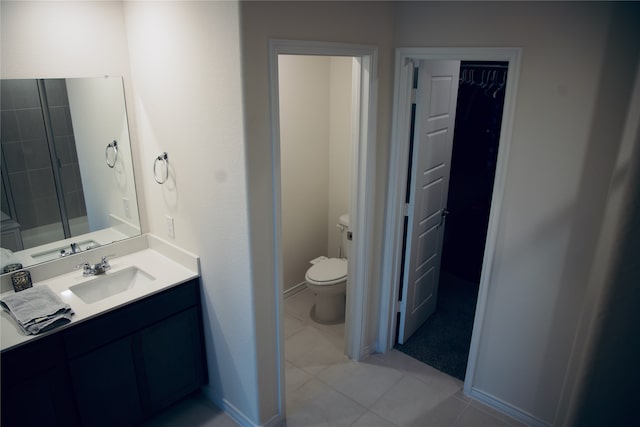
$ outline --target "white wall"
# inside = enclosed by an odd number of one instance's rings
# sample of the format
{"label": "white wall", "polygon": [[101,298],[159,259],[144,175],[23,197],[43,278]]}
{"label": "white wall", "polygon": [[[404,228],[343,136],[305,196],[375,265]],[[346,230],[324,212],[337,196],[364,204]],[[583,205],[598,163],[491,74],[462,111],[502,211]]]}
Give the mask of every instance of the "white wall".
{"label": "white wall", "polygon": [[[330,57],[330,83],[329,96],[330,100],[329,171],[329,194],[328,219],[328,257],[339,257],[342,244],[342,234],[336,225],[341,214],[349,213],[351,184],[352,164],[352,67],[353,59],[349,57]],[[341,256],[345,256],[343,251]]]}
{"label": "white wall", "polygon": [[[220,406],[251,424],[259,419],[256,368],[257,359],[256,338],[257,330],[253,308],[256,299],[251,286],[251,265],[247,219],[244,140],[242,125],[239,28],[237,4],[233,2],[125,2],[124,9],[131,61],[132,80],[135,87],[135,109],[139,124],[144,189],[148,196],[149,228],[156,235],[167,237],[165,215],[173,216],[175,223],[175,244],[200,256],[205,335],[209,381],[206,392]],[[162,186],[152,180],[152,159],[164,151],[169,154],[170,180]]]}
{"label": "white wall", "polygon": [[[129,60],[125,27],[121,2],[111,2],[1,1],[0,6],[1,10],[0,75],[4,78],[50,78],[103,77],[107,75],[114,77],[123,77],[126,103],[132,105],[132,90],[129,77]],[[129,110],[129,128],[131,132],[132,148],[132,156],[135,161],[138,157],[135,135],[135,115]],[[142,230],[146,231],[145,225],[144,192],[138,187],[137,194]],[[127,183],[127,194],[135,189]],[[139,171],[135,169],[136,179],[140,181]],[[132,206],[132,217],[135,213]]]}
{"label": "white wall", "polygon": [[[122,78],[114,78],[76,79],[66,79],[71,114],[90,231],[111,227],[110,215],[115,215],[121,219],[139,227],[139,221],[129,135]],[[117,141],[118,154],[113,169],[107,166],[105,158],[106,145]],[[125,210],[124,198],[129,201],[129,209]],[[113,150],[109,149],[109,156],[113,161]]]}
{"label": "white wall", "polygon": [[[274,222],[271,178],[273,161],[270,140],[268,38],[331,41],[375,45],[379,48],[379,64],[378,73],[379,85],[378,98],[377,149],[379,153],[377,167],[384,172],[376,177],[376,195],[383,195],[386,187],[387,142],[390,132],[392,64],[392,25],[393,11],[390,3],[330,3],[284,2],[280,3],[260,2],[240,2],[240,9],[243,64],[251,64],[242,68],[243,98],[247,163],[247,182],[251,240],[253,293],[261,303],[255,306],[256,323],[262,328],[257,343],[261,357],[258,362],[261,422],[266,422],[277,409],[277,367],[279,346],[276,324],[276,307],[274,275],[275,264],[273,251],[275,245],[272,226]],[[376,229],[382,230],[384,206],[384,196],[376,200]],[[373,252],[379,256],[381,235],[376,235]],[[369,342],[377,334],[374,327],[367,331]],[[375,305],[378,292],[374,290],[371,304]],[[370,269],[376,273],[377,266],[370,265]]]}
{"label": "white wall", "polygon": [[[244,60],[252,65],[243,69],[244,98],[246,125],[250,219],[253,254],[264,255],[254,259],[254,286],[267,300],[274,289],[271,229],[261,228],[271,222],[270,182],[262,178],[271,176],[269,133],[267,42],[269,38],[336,41],[377,45],[380,50],[376,200],[376,212],[383,211],[388,169],[391,77],[392,52],[390,39],[394,46],[513,46],[522,48],[522,63],[505,195],[489,294],[474,387],[478,391],[540,421],[552,423],[558,409],[587,279],[606,200],[606,187],[619,141],[619,130],[626,106],[620,98],[606,95],[605,86],[623,90],[628,83],[626,57],[637,55],[637,38],[607,43],[609,28],[615,28],[617,21],[610,23],[612,4],[572,3],[399,3],[390,8],[389,4],[281,4],[260,2],[241,4],[241,22]],[[380,213],[376,215],[374,258],[380,256],[383,219]],[[275,312],[267,307],[256,307],[256,315],[266,324],[273,322]],[[385,284],[372,283],[372,312],[376,312],[377,289]],[[368,344],[374,345],[374,334],[367,332]],[[605,53],[613,48],[618,54],[605,58]]]}
{"label": "white wall", "polygon": [[[580,380],[568,381],[567,388],[572,389],[570,410],[557,421],[559,425],[593,426],[608,425],[633,425],[637,419],[636,407],[640,397],[637,385],[640,380],[640,372],[636,368],[640,355],[640,345],[637,339],[637,326],[640,322],[640,311],[636,308],[640,297],[640,265],[636,262],[640,247],[640,242],[637,238],[640,233],[640,63],[638,63],[630,107],[626,119],[622,140],[609,186],[608,199],[603,225],[600,231],[597,253],[591,268],[583,312],[573,352],[575,356],[571,371]],[[605,288],[599,285],[604,282]]]}
{"label": "white wall", "polygon": [[396,15],[396,44],[405,46],[461,46],[522,46],[522,69],[518,88],[515,120],[497,248],[489,290],[484,326],[473,387],[545,422],[553,422],[559,402],[592,259],[606,195],[606,187],[617,145],[622,117],[614,117],[627,106],[619,99],[602,97],[603,84],[609,90],[628,89],[629,80],[624,78],[625,58],[605,55],[613,46],[607,43],[611,12],[610,4],[555,4],[521,5],[512,3],[498,6],[461,4],[441,5],[412,4],[399,6]]}
{"label": "white wall", "polygon": [[2,1],[1,10],[2,38],[0,42],[2,60],[0,66],[2,78],[44,78],[97,77],[107,75],[128,75],[129,68],[126,39],[121,5],[117,2],[108,2]]}
{"label": "white wall", "polygon": [[[139,124],[139,144],[134,143],[139,194],[149,194],[141,206],[149,214],[148,230],[165,237],[164,214],[175,217],[176,244],[201,255],[207,353],[210,375],[209,394],[228,410],[245,416],[248,424],[264,424],[278,414],[276,306],[273,251],[272,158],[270,137],[267,41],[271,38],[336,41],[374,45],[379,48],[376,201],[376,217],[373,260],[381,254],[391,114],[393,46],[519,46],[523,48],[522,69],[497,252],[474,387],[546,422],[554,419],[589,274],[587,267],[593,261],[626,108],[620,97],[628,92],[640,36],[615,32],[629,5],[567,3],[435,4],[240,3],[236,3],[180,2],[125,2],[126,34],[121,2],[1,2],[1,72],[3,78],[66,77],[124,75],[128,101],[132,101],[127,48],[128,35],[136,102],[127,102]],[[152,159],[166,149],[172,167],[171,182],[159,187],[151,178]],[[376,311],[378,283],[372,283],[371,311]],[[377,332],[372,326],[365,337],[371,345]],[[371,266],[371,277],[377,277],[377,266]],[[610,14],[613,7],[620,7],[620,14]]]}
{"label": "white wall", "polygon": [[[123,76],[129,116],[139,202],[142,213],[143,229],[166,238],[165,213],[175,217],[176,244],[201,256],[207,359],[210,377],[208,394],[223,407],[252,424],[258,419],[255,335],[246,214],[246,191],[242,128],[238,20],[237,5],[231,2],[125,2],[102,2],[57,2],[1,1],[1,20],[0,71],[3,78]],[[170,182],[161,187],[152,180],[153,158],[166,149],[172,169]],[[149,200],[145,202],[144,193],[149,192]],[[129,52],[133,60],[130,73]]]}
{"label": "white wall", "polygon": [[329,148],[330,136],[329,117],[330,58],[318,56],[280,55],[278,62],[280,119],[281,180],[283,276],[285,290],[304,282],[305,272],[310,266],[309,261],[319,256],[326,255],[327,243],[327,214],[329,207]]}

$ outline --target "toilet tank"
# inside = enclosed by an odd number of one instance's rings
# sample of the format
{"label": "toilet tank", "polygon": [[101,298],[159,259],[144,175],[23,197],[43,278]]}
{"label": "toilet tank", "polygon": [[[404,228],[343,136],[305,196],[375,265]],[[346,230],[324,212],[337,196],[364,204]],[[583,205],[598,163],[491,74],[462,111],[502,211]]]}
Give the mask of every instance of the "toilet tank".
{"label": "toilet tank", "polygon": [[347,259],[350,255],[350,245],[351,241],[347,239],[347,235],[349,230],[349,214],[344,214],[339,217],[339,222],[338,226],[341,230],[342,236],[342,257]]}

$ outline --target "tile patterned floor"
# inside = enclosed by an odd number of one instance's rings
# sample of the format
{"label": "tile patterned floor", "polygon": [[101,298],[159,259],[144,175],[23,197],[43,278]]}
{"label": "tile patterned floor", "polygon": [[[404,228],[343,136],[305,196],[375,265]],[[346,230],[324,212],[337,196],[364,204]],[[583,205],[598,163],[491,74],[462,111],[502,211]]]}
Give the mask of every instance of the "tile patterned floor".
{"label": "tile patterned floor", "polygon": [[462,382],[395,350],[383,355],[374,355],[361,362],[351,361],[343,355],[344,341],[344,324],[328,326],[317,324],[308,315],[313,302],[313,295],[306,289],[285,299],[286,414],[288,427],[342,426],[365,427],[439,426],[458,427],[493,427],[524,426],[517,421],[464,396]]}
{"label": "tile patterned floor", "polygon": [[143,427],[238,427],[239,425],[232,418],[217,407],[201,394],[194,394],[148,421],[143,424]]}
{"label": "tile patterned floor", "polygon": [[[315,323],[308,315],[314,299],[307,289],[285,299],[286,412],[287,427],[322,427],[326,426],[377,427],[402,427],[407,426],[430,427],[493,427],[524,426],[511,418],[466,397],[462,391],[463,383],[395,350],[383,355],[374,355],[361,362],[351,361],[343,355],[344,341],[344,324],[328,326]],[[144,425],[148,427],[234,427],[238,425],[230,417],[200,395],[194,395]]]}

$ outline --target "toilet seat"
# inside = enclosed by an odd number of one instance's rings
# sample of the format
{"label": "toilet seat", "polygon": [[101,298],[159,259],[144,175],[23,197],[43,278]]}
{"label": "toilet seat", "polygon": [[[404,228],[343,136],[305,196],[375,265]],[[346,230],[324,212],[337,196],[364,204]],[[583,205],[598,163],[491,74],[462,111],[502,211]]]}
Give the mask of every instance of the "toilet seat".
{"label": "toilet seat", "polygon": [[305,278],[306,282],[318,286],[322,286],[333,285],[345,281],[347,274],[347,260],[339,258],[327,258],[315,264],[306,271]]}

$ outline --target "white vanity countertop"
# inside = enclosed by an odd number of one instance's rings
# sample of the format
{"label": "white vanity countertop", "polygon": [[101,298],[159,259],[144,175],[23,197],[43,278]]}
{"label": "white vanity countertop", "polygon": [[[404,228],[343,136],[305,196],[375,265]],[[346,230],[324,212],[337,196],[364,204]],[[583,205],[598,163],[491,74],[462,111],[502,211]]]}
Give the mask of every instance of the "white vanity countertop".
{"label": "white vanity countertop", "polygon": [[[150,284],[142,286],[136,286],[132,288],[90,304],[83,302],[80,298],[70,291],[69,287],[102,276],[95,276],[83,277],[81,269],[54,277],[34,282],[33,287],[47,285],[53,292],[59,295],[62,301],[70,305],[74,312],[71,322],[42,334],[34,335],[26,335],[9,314],[1,309],[0,322],[0,336],[1,350],[4,351],[29,341],[61,330],[83,321],[115,309],[190,280],[199,277],[198,269],[189,268],[188,263],[178,262],[151,247],[122,256],[108,259],[112,268],[104,274],[109,275],[134,266],[152,276],[155,280]],[[10,291],[0,294],[0,299],[14,292]]]}

